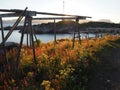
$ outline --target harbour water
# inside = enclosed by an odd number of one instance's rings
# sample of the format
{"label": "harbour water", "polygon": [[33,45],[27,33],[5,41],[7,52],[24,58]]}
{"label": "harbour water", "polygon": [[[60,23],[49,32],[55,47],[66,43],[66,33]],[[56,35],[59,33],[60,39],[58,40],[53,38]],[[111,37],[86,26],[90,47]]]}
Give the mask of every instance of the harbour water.
{"label": "harbour water", "polygon": [[[37,38],[38,39],[42,41],[44,43],[46,43],[54,40],[54,34],[36,34]],[[13,31],[11,35],[8,39],[7,41],[11,42],[15,42],[19,43],[20,42],[21,34],[20,32],[19,34],[19,30],[14,30],[16,31]],[[73,34],[57,34],[56,37],[58,39],[64,38],[68,38],[72,39],[73,38]],[[26,34],[24,35],[24,39],[23,43],[26,44]],[[2,38],[1,31],[0,32],[0,42],[2,42]],[[4,31],[4,35],[5,35],[10,31],[6,30]],[[81,34],[81,37],[84,38],[85,37],[84,34]],[[90,34],[89,37],[94,37],[94,35],[92,34]]]}

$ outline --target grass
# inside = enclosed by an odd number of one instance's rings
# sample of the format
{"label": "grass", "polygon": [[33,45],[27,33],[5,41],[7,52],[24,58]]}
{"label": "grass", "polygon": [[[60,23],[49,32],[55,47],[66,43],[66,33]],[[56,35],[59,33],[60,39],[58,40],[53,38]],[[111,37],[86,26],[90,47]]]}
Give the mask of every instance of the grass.
{"label": "grass", "polygon": [[5,64],[1,55],[0,62],[0,88],[4,88],[12,90],[13,88],[17,89],[18,88],[22,90],[68,90],[88,90],[88,84],[91,77],[92,76],[96,73],[101,62],[101,58],[109,53],[110,53],[110,49],[119,47],[120,43],[120,38],[115,36],[106,36],[102,38],[93,39],[87,40],[89,39],[82,40],[82,44],[80,46],[77,40],[75,42],[75,46],[73,50],[72,45],[72,41],[68,39],[63,40],[58,42],[54,48],[54,42],[50,42],[45,44],[41,43],[39,44],[41,45],[36,45],[36,46],[37,66],[34,65],[33,61],[32,52],[31,48],[29,48],[23,47],[22,50],[20,58],[20,65],[19,72],[16,76],[14,71],[15,67],[12,66],[16,64],[15,62],[16,51],[9,51],[7,54],[9,63]]}

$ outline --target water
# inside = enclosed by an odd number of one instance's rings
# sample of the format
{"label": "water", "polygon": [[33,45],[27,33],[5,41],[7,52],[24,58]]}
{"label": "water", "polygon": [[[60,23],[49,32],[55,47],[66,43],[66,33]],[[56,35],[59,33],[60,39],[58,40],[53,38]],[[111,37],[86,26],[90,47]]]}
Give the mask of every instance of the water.
{"label": "water", "polygon": [[[44,43],[46,43],[54,40],[54,34],[38,34],[36,35],[38,39],[39,39]],[[8,39],[7,41],[11,42],[15,42],[19,43],[20,42],[21,34],[20,32],[19,34],[19,30],[14,30],[16,31],[13,31],[11,35]],[[57,34],[56,37],[58,39],[64,38],[68,38],[72,39],[73,35],[74,34]],[[24,39],[23,43],[26,44],[26,33],[24,36]],[[2,41],[2,37],[1,32],[0,30],[0,43]],[[90,34],[89,37],[94,37],[94,35],[92,34]],[[8,32],[9,31],[4,31],[5,36]],[[84,38],[85,37],[84,34],[82,34],[80,35]]]}
{"label": "water", "polygon": [[[54,34],[36,34],[37,38],[38,39],[39,39],[44,43],[49,42],[54,40]],[[11,35],[8,39],[7,41],[11,42],[15,42],[19,43],[20,42],[21,34],[20,32],[19,34],[19,30],[14,30],[16,31],[13,31]],[[72,34],[57,34],[56,37],[57,39],[66,38],[72,38]],[[24,35],[24,39],[23,43],[26,44],[26,34]],[[0,43],[2,41],[2,37],[1,32],[0,30]],[[5,36],[8,32],[9,31],[4,31]]]}

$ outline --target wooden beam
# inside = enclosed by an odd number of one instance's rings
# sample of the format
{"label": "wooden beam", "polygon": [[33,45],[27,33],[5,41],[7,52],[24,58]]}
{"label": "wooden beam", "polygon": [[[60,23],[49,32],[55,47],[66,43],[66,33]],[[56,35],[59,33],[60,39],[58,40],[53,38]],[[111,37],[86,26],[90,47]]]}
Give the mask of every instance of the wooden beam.
{"label": "wooden beam", "polygon": [[[29,16],[36,16],[38,14],[47,15],[60,16],[71,16],[76,17],[82,19],[80,18],[85,19],[86,18],[90,18],[92,17],[84,16],[74,15],[66,14],[52,13],[47,12],[43,12],[31,11],[29,10],[25,13],[27,13],[27,16],[29,12]],[[17,13],[21,13],[25,10],[15,9],[0,9],[0,12],[12,12]]]}
{"label": "wooden beam", "polygon": [[[55,20],[64,19],[75,19],[79,17],[49,17],[45,18],[44,17],[42,18],[33,18],[33,20],[52,20],[57,19]],[[85,18],[80,17],[78,18],[81,19],[87,19]]]}
{"label": "wooden beam", "polygon": [[[17,9],[0,9],[0,12],[16,12],[19,13],[17,12],[21,13],[25,10]],[[28,8],[27,6],[26,8]]]}
{"label": "wooden beam", "polygon": [[54,13],[42,12],[36,12],[36,14],[39,14],[48,15],[61,16],[71,16],[81,18],[90,18],[92,17],[84,16],[74,15],[66,14],[62,14]]}
{"label": "wooden beam", "polygon": [[[18,17],[22,14],[19,12],[14,12],[16,13],[12,13],[0,14],[0,17]],[[25,13],[29,16],[36,16],[36,12],[27,12]],[[25,15],[26,14],[22,15],[25,16]]]}
{"label": "wooden beam", "polygon": [[50,20],[59,19],[57,20],[62,19],[75,19],[75,17],[51,17],[43,18],[45,17],[41,18],[33,18],[33,20]]}
{"label": "wooden beam", "polygon": [[7,14],[0,14],[0,17],[17,17],[20,16],[15,13],[9,13]]}

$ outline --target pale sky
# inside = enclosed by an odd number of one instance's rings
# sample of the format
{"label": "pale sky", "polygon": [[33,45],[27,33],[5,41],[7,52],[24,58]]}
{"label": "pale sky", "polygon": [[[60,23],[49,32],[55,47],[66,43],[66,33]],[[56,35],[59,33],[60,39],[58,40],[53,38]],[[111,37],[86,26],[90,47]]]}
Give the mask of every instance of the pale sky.
{"label": "pale sky", "polygon": [[65,3],[64,4],[65,6],[64,11],[63,13],[63,0],[0,0],[0,9],[25,9],[25,7],[28,7],[28,10],[33,10],[43,12],[60,13],[72,14],[74,15],[91,16],[92,18],[91,20],[109,19],[113,22],[118,23],[120,22],[120,0],[64,0]]}

